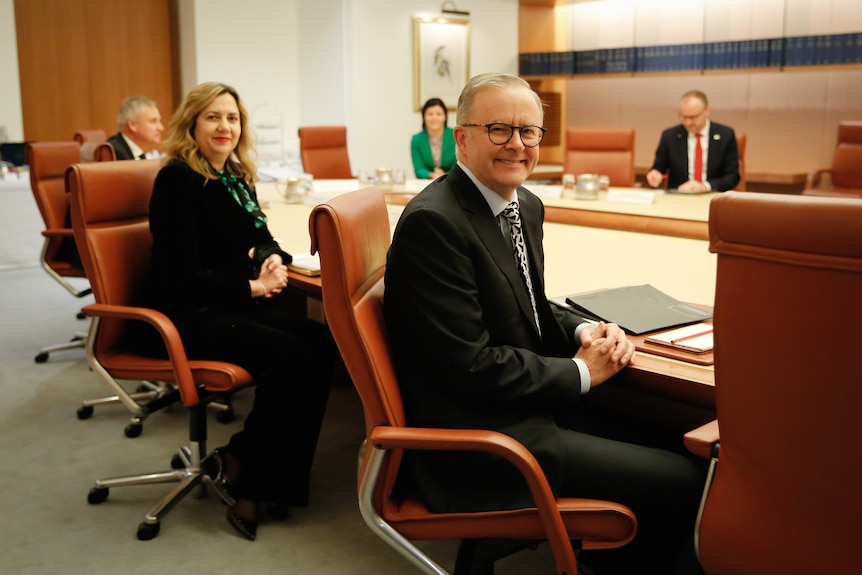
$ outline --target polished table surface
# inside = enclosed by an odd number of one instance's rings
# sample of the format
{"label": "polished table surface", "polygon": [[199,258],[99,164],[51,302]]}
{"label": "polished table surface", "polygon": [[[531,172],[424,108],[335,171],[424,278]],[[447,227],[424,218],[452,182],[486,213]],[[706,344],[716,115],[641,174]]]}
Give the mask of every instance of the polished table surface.
{"label": "polished table surface", "polygon": [[[694,239],[708,239],[709,202],[719,193],[694,194],[673,193],[645,188],[613,188],[600,192],[597,200],[585,200],[561,197],[562,188],[560,184],[551,185],[528,181],[524,185],[541,198],[546,206],[545,222],[551,222],[672,236]],[[326,201],[331,195],[359,188],[357,180],[316,180],[310,201]],[[404,204],[428,184],[429,180],[409,180],[403,185],[397,185],[386,191],[388,203]]]}
{"label": "polished table surface", "polygon": [[[704,240],[547,222],[544,226],[546,293],[551,298],[569,294],[603,288],[647,283],[682,301],[712,306],[714,299],[716,257],[708,251],[708,242]],[[714,409],[714,379],[712,366],[702,366],[638,352],[634,366],[623,371],[617,378],[627,387],[707,410]],[[360,186],[352,181],[346,181],[340,186],[350,186],[348,190],[324,189],[315,181],[315,195],[303,204],[288,204],[279,194],[274,184],[260,183],[258,192],[269,220],[270,230],[285,250],[292,253],[309,252],[308,218],[314,204]],[[403,205],[389,204],[390,221],[394,228]],[[316,283],[319,297],[319,278],[307,278],[292,274],[290,282]]]}

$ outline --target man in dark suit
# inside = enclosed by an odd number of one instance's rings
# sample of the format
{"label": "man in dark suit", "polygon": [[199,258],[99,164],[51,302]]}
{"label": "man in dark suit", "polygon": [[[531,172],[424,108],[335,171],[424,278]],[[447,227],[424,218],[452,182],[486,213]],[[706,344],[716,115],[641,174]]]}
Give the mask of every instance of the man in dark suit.
{"label": "man in dark suit", "polygon": [[164,129],[156,102],[142,96],[131,96],[122,102],[118,115],[118,126],[119,132],[106,140],[114,147],[117,160],[128,160],[145,159],[146,154],[158,153],[157,149],[161,141],[161,136]]}
{"label": "man in dark suit", "polygon": [[740,181],[737,143],[733,128],[710,121],[711,108],[704,92],[696,91],[685,92],[680,101],[680,114],[684,123],[668,129],[662,133],[651,170],[646,175],[647,183],[654,188],[660,186],[665,173],[668,179],[668,188],[686,192],[725,191],[733,189]]}
{"label": "man in dark suit", "polygon": [[[687,532],[691,531],[703,481],[702,471],[693,461],[675,453],[588,434],[577,428],[595,420],[586,400],[587,393],[632,362],[634,347],[616,324],[590,324],[548,302],[544,289],[542,231],[544,208],[539,198],[521,186],[537,164],[544,112],[538,96],[521,77],[487,73],[471,79],[459,97],[455,134],[458,162],[447,175],[440,177],[408,203],[396,227],[387,262],[384,310],[409,425],[493,429],[518,439],[536,456],[557,495],[618,500],[636,512],[640,529],[634,541],[620,551],[602,552],[594,560],[607,561],[605,573],[670,573]],[[502,460],[486,454],[442,452],[412,452],[408,454],[409,481],[414,481],[432,511],[481,510],[533,506],[528,490],[516,471]],[[601,427],[614,428],[613,422],[600,419]],[[622,423],[636,435],[633,420]],[[509,213],[517,207],[520,222]]]}

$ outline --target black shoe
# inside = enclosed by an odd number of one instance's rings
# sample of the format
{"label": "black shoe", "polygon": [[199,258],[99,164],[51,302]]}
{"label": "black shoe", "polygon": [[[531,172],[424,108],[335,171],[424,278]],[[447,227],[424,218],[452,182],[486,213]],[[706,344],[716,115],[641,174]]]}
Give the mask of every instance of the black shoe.
{"label": "black shoe", "polygon": [[233,507],[228,508],[227,515],[226,515],[228,523],[232,526],[242,535],[253,542],[256,538],[256,533],[258,526],[258,522],[244,519],[237,515]]}
{"label": "black shoe", "polygon": [[215,448],[214,451],[201,461],[201,469],[210,479],[217,493],[225,504],[232,506],[236,504],[236,500],[233,487],[226,479],[223,475],[223,464],[224,466],[223,448]]}

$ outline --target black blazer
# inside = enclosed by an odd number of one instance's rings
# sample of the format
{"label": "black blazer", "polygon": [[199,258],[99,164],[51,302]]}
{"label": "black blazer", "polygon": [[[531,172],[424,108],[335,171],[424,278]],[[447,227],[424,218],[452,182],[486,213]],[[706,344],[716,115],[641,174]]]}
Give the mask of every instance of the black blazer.
{"label": "black blazer", "polygon": [[[396,227],[386,266],[384,312],[409,425],[499,430],[521,441],[539,460],[554,490],[559,490],[561,473],[559,431],[552,417],[560,410],[573,411],[580,394],[580,374],[572,358],[578,347],[573,330],[583,320],[550,304],[545,297],[543,266],[542,229],[544,207],[538,198],[523,187],[517,190],[542,332],[538,337],[528,294],[516,266],[511,242],[504,235],[482,195],[457,163],[448,174],[434,182],[408,203]],[[511,508],[533,505],[522,479],[511,466],[491,456],[468,453],[410,452],[407,466],[428,507],[437,511]]]}
{"label": "black blazer", "polygon": [[[145,304],[163,312],[178,324],[201,309],[217,307],[236,310],[255,303],[250,294],[249,280],[257,277],[257,270],[264,259],[273,253],[280,253],[285,264],[291,263],[291,256],[280,249],[266,226],[256,227],[253,218],[236,200],[219,180],[206,179],[184,163],[175,161],[162,168],[157,175],[150,204],[149,224],[153,238],[151,271],[145,294]],[[254,189],[249,185],[249,191],[257,202]],[[254,249],[254,259],[249,257],[250,249]]]}
{"label": "black blazer", "polygon": [[123,138],[122,134],[118,132],[118,133],[105,140],[111,144],[115,151],[117,161],[118,160],[135,160],[133,153],[125,139]]}
{"label": "black blazer", "polygon": [[[710,121],[709,145],[705,179],[708,181],[713,191],[724,191],[731,190],[739,183],[739,162],[736,138],[732,128]],[[668,188],[677,188],[688,180],[687,130],[681,124],[662,132],[652,168],[668,175]]]}

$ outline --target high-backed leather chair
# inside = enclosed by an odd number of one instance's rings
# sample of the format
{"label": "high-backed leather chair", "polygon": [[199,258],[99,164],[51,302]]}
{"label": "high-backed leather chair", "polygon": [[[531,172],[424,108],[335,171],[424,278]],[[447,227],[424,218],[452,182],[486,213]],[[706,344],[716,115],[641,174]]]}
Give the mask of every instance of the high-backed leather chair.
{"label": "high-backed leather chair", "polygon": [[[818,169],[808,174],[803,190],[803,195],[822,196],[839,196],[862,197],[862,121],[841,121],[838,126],[837,143],[830,169]],[[828,174],[831,178],[831,184],[827,186],[822,185],[821,178]]]}
{"label": "high-backed leather chair", "polygon": [[97,144],[94,150],[93,157],[94,161],[116,161],[116,152],[111,143],[105,141]]}
{"label": "high-backed leather chair", "polygon": [[862,290],[862,202],[853,199],[728,192],[714,199],[710,207],[710,250],[718,255],[714,314],[716,422],[687,435],[687,446],[701,455],[712,456],[711,471],[698,520],[697,535],[700,560],[708,575],[738,575],[834,573],[862,573],[862,555],[858,551],[862,522],[862,462],[857,431],[862,394],[859,370],[859,327],[862,322],[862,308],[857,304]]}
{"label": "high-backed leather chair", "polygon": [[[149,229],[149,202],[155,177],[160,165],[156,159],[130,162],[99,162],[75,164],[69,170],[67,176],[71,196],[72,216],[76,239],[81,247],[81,256],[93,289],[96,303],[83,307],[84,312],[93,318],[87,345],[87,358],[91,368],[115,390],[130,410],[138,405],[123,389],[118,380],[148,380],[174,383],[182,403],[188,410],[190,444],[179,449],[172,463],[176,469],[165,471],[97,480],[88,497],[90,504],[103,503],[112,487],[173,482],[180,483],[148,513],[138,528],[137,537],[143,540],[151,539],[159,533],[161,521],[177,502],[208,479],[199,466],[206,453],[207,426],[206,405],[227,394],[253,384],[251,375],[239,366],[225,362],[188,360],[175,326],[163,313],[135,305],[150,265],[152,238]],[[161,336],[169,359],[156,359],[138,354],[128,340],[127,327],[129,321],[143,321],[154,327]]]}
{"label": "high-backed leather chair", "polygon": [[[42,233],[44,239],[40,257],[40,264],[46,272],[74,297],[81,298],[91,294],[90,288],[73,285],[67,278],[85,278],[86,274],[79,258],[69,217],[69,208],[64,179],[65,170],[72,164],[80,161],[80,147],[75,141],[29,143],[25,148],[25,158],[29,168],[31,188],[45,227]],[[37,364],[48,360],[50,353],[57,351],[84,347],[85,333],[74,334],[70,342],[43,347],[35,357]]]}
{"label": "high-backed leather chair", "polygon": [[[326,318],[353,382],[361,398],[366,422],[367,446],[360,472],[358,491],[361,514],[371,529],[405,557],[427,573],[446,573],[439,566],[408,540],[463,539],[454,573],[491,573],[488,565],[476,565],[478,554],[476,538],[548,539],[557,563],[557,573],[577,574],[576,560],[570,540],[581,541],[584,548],[609,548],[622,546],[632,539],[636,531],[636,519],[628,508],[611,502],[580,499],[554,499],[547,480],[533,455],[522,445],[507,435],[485,430],[416,428],[407,426],[400,392],[392,363],[382,311],[386,255],[391,236],[388,211],[381,191],[372,187],[342,195],[315,207],[309,220],[313,251],[320,253],[323,300]],[[538,507],[488,512],[433,513],[405,486],[395,487],[404,449],[466,450],[491,452],[507,459],[522,472]]]}
{"label": "high-backed leather chair", "polygon": [[740,179],[738,183],[733,189],[737,191],[745,191],[747,186],[745,167],[745,155],[747,140],[747,133],[736,131],[735,134],[737,143],[738,155],[738,168]]}
{"label": "high-backed leather chair", "polygon": [[615,127],[580,126],[569,126],[566,131],[566,140],[563,172],[574,174],[589,173],[607,175],[611,186],[630,187],[635,186],[634,152],[635,130],[631,128]]}
{"label": "high-backed leather chair", "polygon": [[311,127],[300,127],[298,131],[301,159],[304,171],[319,179],[353,179],[347,147],[346,126],[313,126]]}

